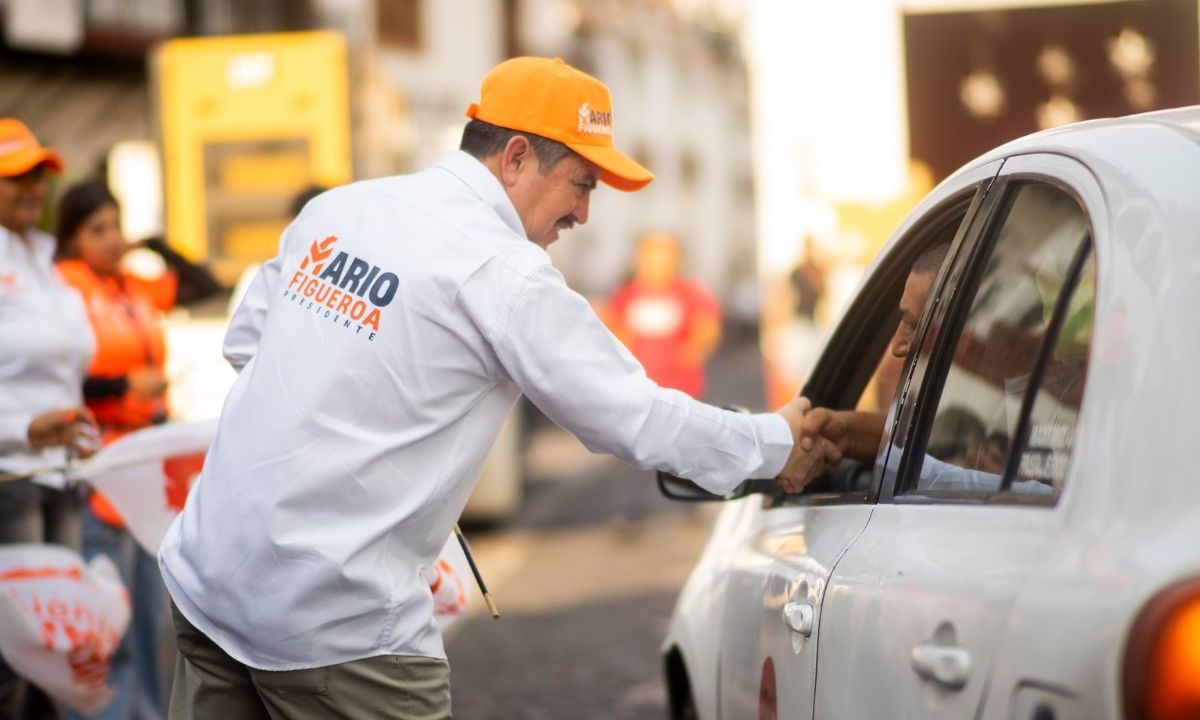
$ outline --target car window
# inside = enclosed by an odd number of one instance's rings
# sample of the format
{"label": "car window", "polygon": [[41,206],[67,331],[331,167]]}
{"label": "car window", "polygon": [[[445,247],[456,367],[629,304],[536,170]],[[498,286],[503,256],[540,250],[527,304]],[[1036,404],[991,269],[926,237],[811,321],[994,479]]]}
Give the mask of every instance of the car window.
{"label": "car window", "polygon": [[925,397],[936,397],[936,410],[928,430],[919,472],[910,473],[898,495],[975,496],[1008,492],[1053,500],[1060,492],[1083,388],[1091,332],[1094,280],[1090,256],[1089,227],[1085,213],[1073,196],[1050,184],[1028,182],[1011,186],[999,208],[999,220],[989,229],[991,250],[973,288],[968,285],[954,303],[969,302],[939,392]]}
{"label": "car window", "polygon": [[[961,231],[965,219],[983,196],[983,187],[976,185],[965,189],[941,206],[928,212],[925,221],[912,229],[867,281],[836,328],[810,382],[801,392],[818,407],[840,410],[854,410],[877,417],[880,427],[893,402],[904,368],[904,359],[891,353],[897,328],[899,302],[913,261],[931,246],[949,246]],[[827,500],[837,502],[868,497],[872,490],[875,459],[873,451],[870,458],[847,458],[792,498],[804,502]]]}
{"label": "car window", "polygon": [[1010,463],[1015,463],[1014,472],[1008,473],[1006,490],[1017,493],[1037,493],[1044,485],[1053,488],[1055,497],[1061,491],[1065,478],[1084,390],[1091,340],[1095,293],[1094,258],[1088,253],[1069,301],[1060,311],[1060,329],[1053,343],[1045,350],[1047,357],[1037,380],[1037,390],[1031,397],[1029,419],[1022,431],[1022,437]]}

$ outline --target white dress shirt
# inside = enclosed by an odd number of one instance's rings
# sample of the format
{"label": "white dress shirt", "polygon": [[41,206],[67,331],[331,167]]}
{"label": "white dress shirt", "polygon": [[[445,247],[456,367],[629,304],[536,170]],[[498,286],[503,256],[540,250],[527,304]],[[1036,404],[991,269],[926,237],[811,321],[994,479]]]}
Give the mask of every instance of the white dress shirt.
{"label": "white dress shirt", "polygon": [[[1002,475],[981,470],[961,467],[942,461],[931,455],[926,454],[918,478],[918,490],[925,491],[974,493],[990,493],[999,491],[1003,480]],[[1030,480],[1013,480],[1010,489],[1011,494],[1054,495],[1057,491],[1053,486],[1042,482]]]}
{"label": "white dress shirt", "polygon": [[[82,406],[82,387],[95,347],[93,334],[81,297],[62,280],[54,266],[55,238],[34,228],[23,238],[0,225],[0,470],[19,472],[62,465],[67,457],[62,447],[34,451],[28,443],[28,426],[35,416],[50,411]],[[61,485],[61,477],[50,474],[35,478],[49,485]]]}
{"label": "white dress shirt", "polygon": [[600,322],[584,298],[570,290],[543,250],[526,238],[515,209],[490,170],[469,155],[458,152],[419,174],[361,182],[327,192],[310,203],[282,236],[280,253],[262,267],[231,322],[224,350],[240,374],[226,400],[215,441],[190,499],[164,540],[160,560],[170,594],[185,617],[239,662],[259,669],[280,670],[322,666],[385,654],[445,657],[423,568],[431,566],[465,503],[487,453],[521,392],[593,451],[611,453],[639,467],[666,469],[717,492],[727,492],[745,478],[778,475],[793,445],[787,424],[777,414],[745,415],[724,411],[652,384],[636,361]]}

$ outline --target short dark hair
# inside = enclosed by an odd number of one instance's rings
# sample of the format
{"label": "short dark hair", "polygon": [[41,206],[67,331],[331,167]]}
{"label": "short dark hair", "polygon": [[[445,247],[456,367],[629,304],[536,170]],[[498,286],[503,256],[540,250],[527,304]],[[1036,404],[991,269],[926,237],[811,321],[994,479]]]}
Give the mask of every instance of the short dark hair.
{"label": "short dark hair", "polygon": [[465,126],[459,148],[481,161],[503,150],[511,138],[519,135],[527,138],[538,159],[540,172],[544,174],[548,172],[560,161],[573,154],[572,150],[562,143],[532,133],[508,129],[472,118]]}
{"label": "short dark hair", "polygon": [[914,274],[923,274],[931,272],[937,272],[943,263],[948,253],[950,243],[944,242],[933,246],[925,250],[916,260],[913,264],[910,272]]}
{"label": "short dark hair", "polygon": [[310,184],[291,199],[290,212],[293,218],[299,215],[304,208],[308,203],[319,195],[327,191],[329,188],[314,184]]}
{"label": "short dark hair", "polygon": [[110,205],[119,210],[119,203],[104,181],[96,179],[79,182],[67,189],[61,197],[57,208],[55,234],[57,241],[56,257],[61,258],[74,257],[78,251],[72,247],[72,240],[81,227],[92,214],[103,207]]}

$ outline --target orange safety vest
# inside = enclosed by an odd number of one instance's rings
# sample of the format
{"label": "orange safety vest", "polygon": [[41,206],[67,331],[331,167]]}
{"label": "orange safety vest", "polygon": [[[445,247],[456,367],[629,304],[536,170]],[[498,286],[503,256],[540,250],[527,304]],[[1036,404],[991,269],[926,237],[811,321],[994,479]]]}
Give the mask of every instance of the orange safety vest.
{"label": "orange safety vest", "polygon": [[[173,272],[156,281],[147,281],[131,275],[100,276],[81,260],[66,260],[58,263],[57,268],[65,281],[81,293],[95,335],[96,351],[88,371],[89,377],[124,377],[137,370],[149,367],[162,371],[165,359],[165,346],[161,315],[174,304],[177,282]],[[86,400],[100,425],[103,443],[107,444],[131,431],[165,420],[167,408],[163,398],[146,398],[127,390],[123,396]],[[91,508],[100,519],[114,526],[123,527],[124,523],[118,512],[99,492],[92,492]]]}

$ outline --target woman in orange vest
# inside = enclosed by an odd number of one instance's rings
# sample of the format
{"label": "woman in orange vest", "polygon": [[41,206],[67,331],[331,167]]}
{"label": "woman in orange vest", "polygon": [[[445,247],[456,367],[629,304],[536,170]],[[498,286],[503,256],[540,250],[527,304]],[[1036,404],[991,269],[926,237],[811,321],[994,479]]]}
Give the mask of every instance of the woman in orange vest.
{"label": "woman in orange vest", "polygon": [[[121,271],[121,259],[130,246],[121,233],[117,200],[101,181],[88,181],[69,188],[59,202],[57,234],[60,275],[81,294],[96,337],[96,350],[84,387],[84,401],[98,419],[104,444],[134,430],[165,421],[167,415],[164,338],[160,316],[175,302],[175,278],[170,272],[160,281],[148,282]],[[97,718],[164,717],[164,702],[157,661],[163,623],[164,589],[155,558],[141,549],[125,529],[122,518],[100,493],[94,491],[83,518],[84,557],[106,554],[118,567],[131,595],[133,613],[129,629],[112,663],[108,682],[117,688],[117,699]]]}

